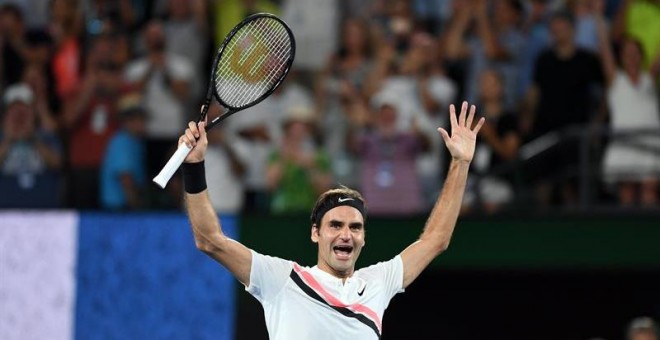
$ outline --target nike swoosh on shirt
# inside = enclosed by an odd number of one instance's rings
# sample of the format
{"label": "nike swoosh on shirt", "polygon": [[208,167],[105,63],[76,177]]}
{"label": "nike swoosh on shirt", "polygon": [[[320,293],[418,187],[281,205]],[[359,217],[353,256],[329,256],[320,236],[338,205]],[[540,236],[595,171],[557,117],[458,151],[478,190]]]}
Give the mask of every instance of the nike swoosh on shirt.
{"label": "nike swoosh on shirt", "polygon": [[362,296],[366,287],[366,284],[362,289],[362,290],[357,292],[358,295],[361,296]]}
{"label": "nike swoosh on shirt", "polygon": [[340,203],[344,203],[342,202],[353,200],[353,198],[349,198],[351,197],[347,198],[338,198],[338,202]]}

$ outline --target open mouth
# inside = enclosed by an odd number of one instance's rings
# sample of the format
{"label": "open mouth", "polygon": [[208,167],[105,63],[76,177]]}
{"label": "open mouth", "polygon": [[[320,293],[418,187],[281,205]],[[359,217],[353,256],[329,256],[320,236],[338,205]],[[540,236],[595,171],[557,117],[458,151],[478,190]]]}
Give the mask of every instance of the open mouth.
{"label": "open mouth", "polygon": [[333,250],[336,256],[341,259],[348,259],[352,253],[353,249],[353,247],[348,245],[339,245],[333,247]]}

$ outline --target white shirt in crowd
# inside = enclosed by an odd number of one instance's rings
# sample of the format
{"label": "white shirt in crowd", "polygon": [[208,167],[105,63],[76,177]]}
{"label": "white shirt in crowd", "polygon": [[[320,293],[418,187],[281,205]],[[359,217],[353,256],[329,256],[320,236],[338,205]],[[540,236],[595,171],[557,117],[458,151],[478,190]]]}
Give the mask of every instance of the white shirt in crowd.
{"label": "white shirt in crowd", "polygon": [[[151,76],[146,85],[144,101],[149,115],[147,122],[147,136],[153,138],[178,138],[181,132],[181,127],[186,125],[185,120],[188,113],[185,103],[177,98],[166,83],[167,83],[164,72],[160,71],[155,71]],[[194,71],[192,65],[186,58],[175,55],[168,55],[166,59],[166,65],[167,75],[173,79],[184,81],[191,82],[194,75]],[[128,82],[137,82],[144,78],[150,70],[150,63],[145,57],[131,62],[127,65],[125,77]]]}
{"label": "white shirt in crowd", "polygon": [[231,160],[226,150],[221,146],[209,144],[205,156],[205,166],[207,173],[212,175],[207,176],[207,182],[209,197],[215,211],[219,213],[232,214],[239,213],[243,207],[244,201],[244,186],[242,178],[233,173]]}

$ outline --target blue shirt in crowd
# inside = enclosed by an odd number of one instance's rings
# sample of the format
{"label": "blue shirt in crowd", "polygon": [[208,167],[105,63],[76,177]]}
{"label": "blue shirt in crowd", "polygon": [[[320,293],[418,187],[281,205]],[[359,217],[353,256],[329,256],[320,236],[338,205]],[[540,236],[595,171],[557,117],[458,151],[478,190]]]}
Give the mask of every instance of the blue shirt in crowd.
{"label": "blue shirt in crowd", "polygon": [[[34,140],[39,140],[57,153],[62,153],[62,146],[55,134],[47,132],[36,132],[33,140],[14,142],[0,163],[0,208],[56,208],[61,207],[61,173],[57,170],[48,168],[45,160],[38,151]],[[3,137],[0,132],[0,141]]]}
{"label": "blue shirt in crowd", "polygon": [[144,186],[146,182],[146,168],[144,163],[145,155],[145,148],[142,140],[138,137],[133,135],[126,130],[120,130],[109,142],[103,161],[101,171],[101,186],[100,195],[102,207],[106,209],[123,209],[127,207],[127,198],[124,192],[121,182],[121,175],[126,174],[131,176],[135,184],[140,187]]}

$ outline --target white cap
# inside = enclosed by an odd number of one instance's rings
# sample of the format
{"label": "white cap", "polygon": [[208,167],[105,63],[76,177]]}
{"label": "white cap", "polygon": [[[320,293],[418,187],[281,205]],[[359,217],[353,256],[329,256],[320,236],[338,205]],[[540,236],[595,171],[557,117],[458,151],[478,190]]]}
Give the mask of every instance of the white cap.
{"label": "white cap", "polygon": [[285,121],[291,121],[312,122],[315,120],[315,115],[313,109],[309,107],[301,105],[297,105],[289,108],[286,114]]}
{"label": "white cap", "polygon": [[16,101],[20,101],[26,104],[32,104],[34,97],[33,92],[29,85],[23,83],[19,83],[9,86],[5,91],[4,98],[4,103],[8,106]]}

